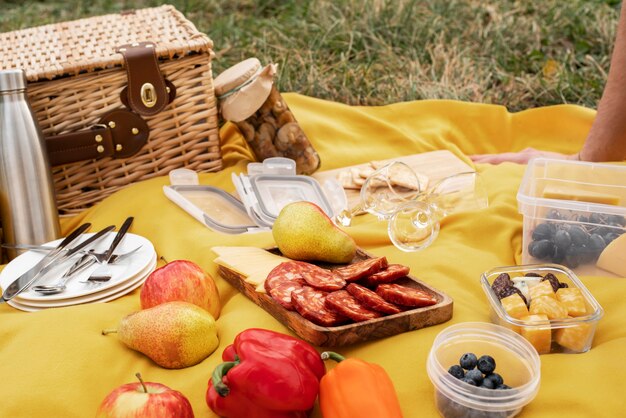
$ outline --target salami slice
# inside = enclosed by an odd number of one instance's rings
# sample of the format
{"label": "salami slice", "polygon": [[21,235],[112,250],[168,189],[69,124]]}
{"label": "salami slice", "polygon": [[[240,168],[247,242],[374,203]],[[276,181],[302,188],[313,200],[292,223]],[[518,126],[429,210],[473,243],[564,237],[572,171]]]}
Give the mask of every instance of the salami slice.
{"label": "salami slice", "polygon": [[293,291],[291,297],[293,305],[297,312],[306,319],[318,325],[327,327],[339,325],[348,321],[348,318],[331,311],[325,307],[325,301],[328,293],[323,291],[317,290],[305,285],[303,288]]}
{"label": "salami slice", "polygon": [[264,287],[267,293],[271,295],[271,289],[285,282],[294,281],[304,284],[302,277],[300,273],[300,268],[297,262],[289,261],[291,262],[283,262],[270,271],[264,283]]}
{"label": "salami slice", "polygon": [[383,315],[379,312],[368,309],[364,306],[355,298],[351,294],[344,290],[329,293],[325,301],[325,306],[329,309],[339,314],[347,317],[356,322],[360,322],[380,317]]}
{"label": "salami slice", "polygon": [[385,300],[383,298],[373,291],[355,283],[349,283],[346,288],[347,291],[364,306],[371,310],[388,314],[395,314],[403,311],[400,307]]}
{"label": "salami slice", "polygon": [[268,293],[273,299],[286,309],[290,311],[295,310],[294,306],[292,302],[292,292],[296,290],[301,289],[305,286],[304,280],[297,281],[287,281],[280,283],[269,290]]}
{"label": "salami slice", "polygon": [[405,277],[410,272],[410,267],[398,264],[389,264],[387,268],[369,276],[363,279],[363,282],[366,286],[373,287],[377,286],[379,284],[390,283],[395,281],[400,278]]}
{"label": "salami slice", "polygon": [[299,262],[300,273],[302,278],[311,286],[317,289],[330,292],[342,289],[346,286],[346,281],[342,278],[334,274],[330,271],[309,263]]}
{"label": "salami slice", "polygon": [[429,293],[423,290],[404,286],[396,284],[381,284],[376,289],[376,293],[389,302],[403,306],[414,307],[423,307],[433,305],[437,303],[437,300]]}
{"label": "salami slice", "polygon": [[342,278],[347,282],[353,282],[376,273],[386,268],[388,264],[386,257],[379,257],[377,258],[368,259],[362,261],[332,270],[335,274]]}

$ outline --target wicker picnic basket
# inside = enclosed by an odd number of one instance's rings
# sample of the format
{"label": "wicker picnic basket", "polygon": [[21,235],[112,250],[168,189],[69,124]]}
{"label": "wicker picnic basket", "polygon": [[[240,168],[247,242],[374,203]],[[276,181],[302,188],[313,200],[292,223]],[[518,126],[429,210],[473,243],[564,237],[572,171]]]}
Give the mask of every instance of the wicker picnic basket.
{"label": "wicker picnic basket", "polygon": [[[139,116],[147,123],[150,138],[131,156],[115,152],[123,147],[113,142],[113,155],[52,166],[58,207],[61,214],[74,214],[88,207],[128,184],[168,173],[171,169],[184,167],[203,172],[220,170],[222,166],[218,133],[217,104],[213,87],[211,62],[213,42],[173,7],[167,5],[158,7],[49,25],[0,34],[0,69],[20,68],[25,70],[28,81],[28,97],[47,141],[49,154],[56,138],[75,131],[87,132],[108,127],[102,125],[102,114],[125,108],[121,95],[126,86],[131,91],[129,61],[115,49],[123,45],[136,46],[140,43],[154,43],[148,46],[156,53],[155,65],[168,82],[167,93],[175,86],[175,97],[159,113]],[[94,144],[99,153],[104,148]],[[55,151],[63,155],[62,148]]]}

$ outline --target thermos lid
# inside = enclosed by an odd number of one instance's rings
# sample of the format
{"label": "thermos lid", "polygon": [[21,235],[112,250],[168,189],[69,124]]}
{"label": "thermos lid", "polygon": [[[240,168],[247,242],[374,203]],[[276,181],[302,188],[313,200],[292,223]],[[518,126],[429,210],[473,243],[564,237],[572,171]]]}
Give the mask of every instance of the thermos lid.
{"label": "thermos lid", "polygon": [[0,70],[0,92],[17,91],[26,89],[27,83],[26,77],[24,71],[20,69],[12,69],[8,70]]}

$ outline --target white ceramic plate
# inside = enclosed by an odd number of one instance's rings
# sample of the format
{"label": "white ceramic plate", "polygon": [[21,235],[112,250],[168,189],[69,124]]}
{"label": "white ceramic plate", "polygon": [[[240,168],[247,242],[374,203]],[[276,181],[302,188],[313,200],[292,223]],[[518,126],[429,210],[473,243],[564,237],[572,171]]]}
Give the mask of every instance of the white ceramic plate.
{"label": "white ceramic plate", "polygon": [[113,288],[103,292],[103,294],[90,295],[83,298],[76,298],[65,301],[53,301],[48,304],[28,301],[20,302],[14,298],[7,302],[10,306],[23,311],[34,312],[45,309],[65,307],[88,303],[102,303],[111,301],[123,296],[133,291],[142,285],[150,274],[156,268],[156,257],[154,261],[145,271],[145,274],[140,274],[134,279],[125,283],[119,288]]}
{"label": "white ceramic plate", "polygon": [[[151,263],[143,270],[131,279],[123,282],[116,286],[83,296],[69,299],[57,300],[46,300],[44,297],[37,301],[23,300],[18,296],[10,300],[16,302],[20,305],[36,308],[62,307],[91,302],[96,302],[113,295],[124,294],[126,290],[139,283],[143,283],[149,274],[156,268],[157,261],[155,256]],[[90,284],[97,290],[100,284]]]}
{"label": "white ceramic plate", "polygon": [[[55,295],[42,295],[30,290],[25,291],[18,295],[19,303],[27,301],[46,301],[74,299],[109,289],[134,278],[149,265],[155,257],[155,250],[150,241],[138,235],[127,233],[114,253],[124,253],[140,246],[142,247],[133,255],[119,263],[110,265],[113,276],[109,281],[99,286],[83,283],[96,268],[97,264],[92,265],[87,269],[69,280],[65,291]],[[37,263],[45,255],[41,252],[29,251],[11,261],[0,274],[0,285],[4,290],[17,278]],[[73,261],[68,260],[53,269],[35,283],[39,285],[55,283],[58,279],[59,275],[69,267]],[[97,252],[106,251],[116,233],[112,232],[95,244],[95,248]],[[62,240],[58,240],[46,244],[52,246],[57,244]],[[93,234],[84,234],[85,238]]]}

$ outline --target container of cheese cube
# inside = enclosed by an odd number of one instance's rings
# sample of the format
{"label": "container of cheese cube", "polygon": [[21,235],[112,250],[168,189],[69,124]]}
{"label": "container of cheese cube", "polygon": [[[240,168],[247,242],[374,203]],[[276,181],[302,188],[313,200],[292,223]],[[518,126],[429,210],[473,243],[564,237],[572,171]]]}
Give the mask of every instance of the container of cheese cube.
{"label": "container of cheese cube", "polygon": [[481,278],[481,285],[490,303],[492,321],[518,333],[533,345],[539,354],[556,353],[580,353],[588,351],[591,347],[598,323],[603,315],[603,309],[572,270],[560,265],[552,264],[537,264],[496,268],[484,273]]}
{"label": "container of cheese cube", "polygon": [[522,264],[547,262],[565,265],[579,275],[626,277],[626,166],[611,164],[538,158],[530,161],[527,167],[517,195],[518,209],[523,216],[523,235]]}

